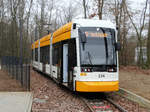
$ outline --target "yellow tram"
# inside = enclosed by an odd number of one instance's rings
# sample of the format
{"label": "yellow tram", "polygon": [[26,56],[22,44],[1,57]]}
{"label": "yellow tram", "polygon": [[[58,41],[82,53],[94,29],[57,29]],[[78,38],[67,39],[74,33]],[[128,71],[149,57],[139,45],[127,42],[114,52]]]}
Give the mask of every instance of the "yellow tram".
{"label": "yellow tram", "polygon": [[34,68],[46,74],[52,78],[57,82],[65,86],[73,91],[84,92],[101,92],[118,91],[119,87],[118,60],[118,50],[120,49],[120,45],[117,41],[117,31],[115,25],[109,21],[101,20],[80,19],[76,19],[71,22],[63,26],[54,32],[50,34],[45,36],[39,40],[35,41],[32,45],[32,64]]}

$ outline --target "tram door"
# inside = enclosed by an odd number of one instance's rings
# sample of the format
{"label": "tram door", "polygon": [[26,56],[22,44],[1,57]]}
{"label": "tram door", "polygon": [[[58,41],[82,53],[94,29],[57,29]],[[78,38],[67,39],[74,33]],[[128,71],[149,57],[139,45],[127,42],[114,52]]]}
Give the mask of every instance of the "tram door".
{"label": "tram door", "polygon": [[63,83],[67,83],[68,81],[68,44],[64,44],[63,47]]}
{"label": "tram door", "polygon": [[77,66],[76,62],[77,64],[76,59],[76,40],[75,39],[71,39],[70,41],[69,39],[68,53],[68,86],[72,91],[73,89],[73,75],[74,67]]}

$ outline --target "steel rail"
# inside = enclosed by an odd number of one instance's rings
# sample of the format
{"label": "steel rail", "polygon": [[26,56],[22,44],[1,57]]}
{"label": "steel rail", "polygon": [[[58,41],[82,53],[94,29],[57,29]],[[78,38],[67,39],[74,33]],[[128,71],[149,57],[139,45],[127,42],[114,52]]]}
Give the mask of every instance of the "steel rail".
{"label": "steel rail", "polygon": [[118,104],[114,102],[114,101],[109,98],[107,98],[105,99],[109,102],[122,112],[129,112],[126,110]]}
{"label": "steel rail", "polygon": [[87,106],[89,108],[91,112],[95,112],[95,111],[91,106],[86,100],[87,99],[81,98],[82,100]]}
{"label": "steel rail", "polygon": [[[121,112],[129,112],[126,110],[118,104],[114,102],[114,101],[109,98],[105,98],[104,100],[108,101],[110,103],[115,107]],[[90,110],[92,112],[97,112],[92,108],[91,103],[90,105],[87,99],[86,101],[86,99],[81,97],[82,100],[87,106]]]}

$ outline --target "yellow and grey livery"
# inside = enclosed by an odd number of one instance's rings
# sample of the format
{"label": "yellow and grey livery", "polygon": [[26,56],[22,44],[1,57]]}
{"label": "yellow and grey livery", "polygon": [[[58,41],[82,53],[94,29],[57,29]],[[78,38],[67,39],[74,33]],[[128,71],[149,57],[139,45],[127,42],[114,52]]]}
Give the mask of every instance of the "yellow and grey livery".
{"label": "yellow and grey livery", "polygon": [[63,26],[51,34],[45,36],[39,40],[35,41],[32,45],[32,63],[34,68],[46,74],[52,78],[57,82],[65,86],[73,91],[84,92],[103,92],[118,91],[119,87],[118,62],[118,55],[119,45],[117,41],[117,33],[115,25],[109,21],[101,20],[77,19]]}

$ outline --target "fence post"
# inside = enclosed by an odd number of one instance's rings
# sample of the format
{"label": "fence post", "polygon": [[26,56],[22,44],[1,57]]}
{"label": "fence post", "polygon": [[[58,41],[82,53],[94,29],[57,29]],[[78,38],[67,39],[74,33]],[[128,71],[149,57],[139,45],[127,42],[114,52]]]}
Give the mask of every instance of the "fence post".
{"label": "fence post", "polygon": [[[24,61],[24,64],[19,63],[22,59],[19,58],[15,59],[15,57],[5,56],[7,57],[1,58],[0,62],[1,60],[1,66],[4,71],[5,68],[8,73],[9,73],[10,77],[11,77],[17,80],[21,83],[22,87],[23,87],[28,91],[30,91],[30,60],[28,63],[28,60]],[[19,59],[19,62],[18,61]]]}
{"label": "fence post", "polygon": [[28,81],[27,85],[28,83],[28,91],[30,91],[30,64],[28,64],[28,78],[27,83]]}

